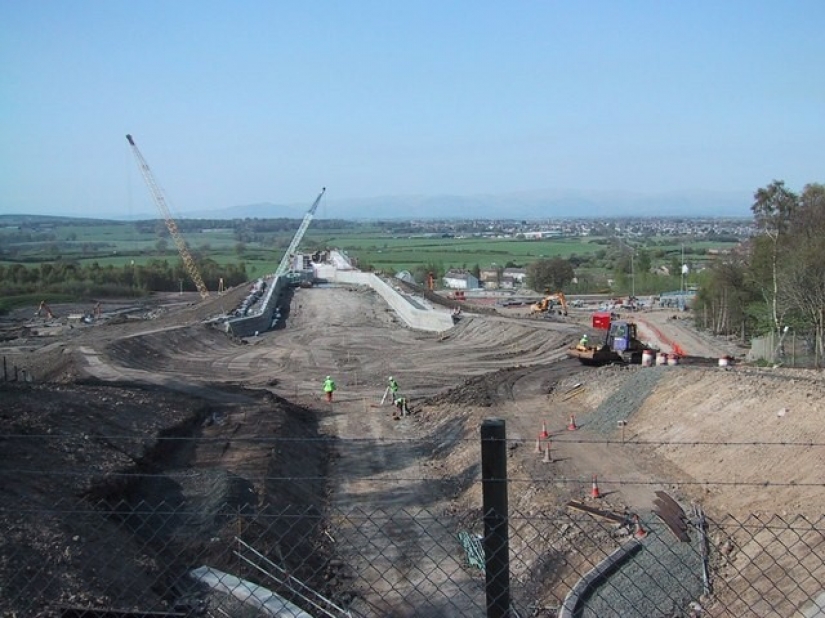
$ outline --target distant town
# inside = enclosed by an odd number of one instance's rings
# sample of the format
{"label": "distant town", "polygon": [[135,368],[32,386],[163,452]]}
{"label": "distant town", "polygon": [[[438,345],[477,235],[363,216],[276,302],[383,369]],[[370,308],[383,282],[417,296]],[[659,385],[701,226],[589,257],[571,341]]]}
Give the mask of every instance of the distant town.
{"label": "distant town", "polygon": [[644,238],[654,236],[687,237],[729,241],[745,239],[754,235],[757,230],[754,220],[750,218],[711,217],[691,218],[687,217],[673,218],[640,217],[636,218],[614,218],[596,219],[590,218],[541,220],[537,221],[500,219],[436,220],[419,219],[408,222],[384,222],[380,224],[400,234],[421,236],[513,238],[536,239],[558,237],[613,236]]}

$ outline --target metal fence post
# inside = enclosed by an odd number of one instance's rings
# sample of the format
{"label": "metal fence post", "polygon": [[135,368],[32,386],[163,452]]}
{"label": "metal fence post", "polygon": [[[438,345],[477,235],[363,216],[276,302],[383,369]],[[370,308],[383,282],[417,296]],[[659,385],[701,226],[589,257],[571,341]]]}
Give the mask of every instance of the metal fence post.
{"label": "metal fence post", "polygon": [[506,459],[507,455],[505,423],[504,419],[487,419],[481,425],[481,458],[484,524],[484,539],[487,618],[508,618],[510,614],[508,514],[507,477]]}

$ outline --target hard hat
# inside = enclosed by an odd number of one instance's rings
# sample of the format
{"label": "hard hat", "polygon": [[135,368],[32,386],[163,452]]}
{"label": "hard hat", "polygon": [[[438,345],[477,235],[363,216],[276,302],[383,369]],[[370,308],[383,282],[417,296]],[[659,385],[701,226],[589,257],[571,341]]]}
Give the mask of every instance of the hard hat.
{"label": "hard hat", "polygon": [[326,376],[327,381],[328,380],[331,379],[331,376]]}
{"label": "hard hat", "polygon": [[393,380],[393,377],[391,376],[389,376],[388,380]]}

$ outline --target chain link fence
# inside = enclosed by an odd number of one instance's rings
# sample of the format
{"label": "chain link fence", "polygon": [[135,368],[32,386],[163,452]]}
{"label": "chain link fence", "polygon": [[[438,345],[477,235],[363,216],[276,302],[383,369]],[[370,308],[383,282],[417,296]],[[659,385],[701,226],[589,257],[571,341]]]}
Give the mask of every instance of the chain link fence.
{"label": "chain link fence", "polygon": [[751,340],[751,348],[748,353],[748,360],[756,362],[760,361],[773,364],[780,364],[787,367],[812,368],[820,368],[823,364],[823,341],[814,333],[798,332],[790,328],[787,333],[781,334],[771,332]]}
{"label": "chain link fence", "polygon": [[[485,616],[668,616],[821,616],[825,611],[825,520],[752,516],[743,521],[728,517],[713,521],[697,508],[667,508],[651,513],[615,513],[603,508],[599,501],[574,502],[558,513],[527,513],[511,509],[506,519],[507,549],[506,572],[492,572],[483,511],[461,514],[402,508],[391,511],[320,511],[314,508],[273,509],[240,499],[193,509],[167,502],[84,500],[27,510],[0,507],[0,610],[3,616],[295,616],[410,617]],[[489,589],[498,582],[507,585],[508,612],[492,615]]]}

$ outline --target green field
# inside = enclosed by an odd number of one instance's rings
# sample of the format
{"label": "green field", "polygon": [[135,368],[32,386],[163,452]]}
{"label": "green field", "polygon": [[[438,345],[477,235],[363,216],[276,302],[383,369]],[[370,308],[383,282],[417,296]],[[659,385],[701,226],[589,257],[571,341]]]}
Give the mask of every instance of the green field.
{"label": "green field", "polygon": [[427,264],[440,264],[446,269],[453,267],[461,268],[505,266],[510,263],[522,266],[539,259],[557,257],[567,258],[573,255],[583,256],[597,252],[601,247],[591,242],[574,239],[542,240],[538,241],[528,240],[477,238],[394,238],[376,235],[355,237],[351,236],[332,238],[331,246],[336,246],[344,250],[349,256],[358,258],[359,264],[372,266],[376,270],[395,271],[414,270],[416,266]]}
{"label": "green field", "polygon": [[[654,290],[674,285],[674,279],[638,271],[631,277],[628,257],[631,249],[626,241],[602,237],[560,237],[542,240],[445,233],[398,233],[404,224],[338,222],[324,220],[309,228],[298,251],[309,252],[332,248],[342,249],[364,270],[375,270],[393,274],[405,270],[412,272],[435,271],[441,274],[452,268],[472,269],[525,267],[534,261],[558,257],[572,260],[578,280],[577,291],[604,290],[611,279],[619,289]],[[0,277],[4,294],[13,296],[48,289],[58,293],[75,293],[81,289],[100,291],[106,284],[154,289],[152,281],[164,280],[166,286],[179,284],[182,260],[163,221],[121,222],[34,217],[19,220],[0,215]],[[190,251],[214,281],[242,263],[249,280],[275,271],[301,221],[279,220],[185,221],[179,227]],[[651,267],[678,268],[683,250],[687,261],[695,267],[713,259],[708,250],[721,251],[735,246],[735,242],[653,236],[633,239],[633,249],[640,258],[646,253]],[[55,269],[63,273],[66,267],[73,286],[59,286],[54,275]],[[20,275],[20,268],[32,270],[32,276]],[[113,278],[109,267],[123,273]],[[109,275],[94,278],[104,268]],[[92,283],[83,287],[84,277]]]}

